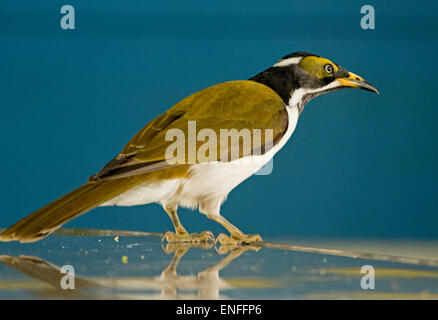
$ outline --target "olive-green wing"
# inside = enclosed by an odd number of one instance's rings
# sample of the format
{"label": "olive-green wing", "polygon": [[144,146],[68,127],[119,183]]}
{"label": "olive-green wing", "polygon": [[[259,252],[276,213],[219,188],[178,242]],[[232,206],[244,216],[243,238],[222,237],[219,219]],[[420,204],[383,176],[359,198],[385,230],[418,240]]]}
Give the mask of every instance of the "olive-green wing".
{"label": "olive-green wing", "polygon": [[[286,132],[288,124],[288,118],[285,105],[281,98],[270,88],[262,84],[252,81],[232,81],[213,86],[195,93],[184,99],[167,111],[153,120],[132,138],[120,154],[112,160],[89,180],[100,180],[111,179],[142,174],[168,168],[183,163],[194,163],[190,153],[194,144],[190,144],[189,125],[192,131],[195,123],[196,128],[195,135],[205,128],[210,133],[214,133],[217,138],[217,148],[215,153],[207,154],[210,161],[223,161],[223,155],[228,152],[228,159],[234,159],[246,156],[250,154],[262,154],[267,151],[271,145],[275,145]],[[235,129],[240,132],[244,129],[250,130],[250,136],[242,135],[238,140],[228,139],[227,143],[220,143],[221,130],[228,130]],[[177,153],[170,158],[165,152],[177,140],[175,133],[184,134],[184,155]],[[209,138],[202,140],[194,139],[197,151]],[[251,143],[249,153],[244,151],[243,145],[251,138]],[[208,161],[195,157],[196,163]],[[239,151],[237,155],[231,155],[234,149]],[[262,134],[256,140],[255,136],[256,132]],[[266,130],[272,130],[270,134],[265,135]],[[252,131],[259,128],[261,131]]]}

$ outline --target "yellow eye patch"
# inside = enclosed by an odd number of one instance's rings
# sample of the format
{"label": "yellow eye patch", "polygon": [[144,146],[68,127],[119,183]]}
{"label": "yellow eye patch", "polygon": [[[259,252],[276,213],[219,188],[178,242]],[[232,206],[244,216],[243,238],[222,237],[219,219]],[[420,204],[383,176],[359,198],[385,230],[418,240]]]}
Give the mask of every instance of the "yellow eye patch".
{"label": "yellow eye patch", "polygon": [[327,59],[319,57],[312,56],[308,56],[303,58],[302,58],[300,62],[299,63],[300,67],[302,68],[310,74],[315,76],[319,78],[323,78],[327,77],[331,75],[331,73],[327,72],[325,66],[328,64],[332,66],[333,72],[334,73],[338,71],[338,68],[334,63]]}

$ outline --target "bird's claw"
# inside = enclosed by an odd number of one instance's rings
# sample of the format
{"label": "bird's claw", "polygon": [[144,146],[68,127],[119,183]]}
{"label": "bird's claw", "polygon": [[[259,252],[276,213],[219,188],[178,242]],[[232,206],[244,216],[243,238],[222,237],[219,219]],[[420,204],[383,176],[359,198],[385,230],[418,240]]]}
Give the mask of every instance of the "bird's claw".
{"label": "bird's claw", "polygon": [[215,247],[217,253],[221,254],[225,254],[230,251],[237,247],[243,246],[248,249],[256,251],[260,250],[261,246],[253,245],[262,241],[261,236],[257,234],[253,235],[248,234],[240,238],[236,238],[232,236],[228,236],[222,233],[217,236],[215,240],[215,245],[220,244],[219,248]]}
{"label": "bird's claw", "polygon": [[200,233],[178,233],[167,231],[162,236],[161,240],[162,242],[166,241],[170,244],[189,244],[210,243],[214,243],[215,239],[213,233],[209,231],[204,231]]}
{"label": "bird's claw", "polygon": [[215,242],[215,243],[219,243],[222,245],[247,245],[256,242],[262,242],[262,239],[260,235],[256,234],[253,235],[249,234],[245,235],[242,237],[238,237],[228,236],[222,233],[216,237]]}
{"label": "bird's claw", "polygon": [[198,248],[202,249],[207,250],[211,249],[214,245],[214,243],[212,242],[206,242],[190,243],[186,242],[184,243],[167,243],[165,246],[163,242],[162,245],[162,249],[165,254],[169,254],[174,253],[180,251],[185,252],[192,248]]}

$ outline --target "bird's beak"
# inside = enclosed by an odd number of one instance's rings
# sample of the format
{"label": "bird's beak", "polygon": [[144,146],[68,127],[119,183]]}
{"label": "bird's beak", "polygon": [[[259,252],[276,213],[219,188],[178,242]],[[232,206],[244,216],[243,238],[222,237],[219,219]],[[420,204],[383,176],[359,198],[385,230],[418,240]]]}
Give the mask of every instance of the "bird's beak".
{"label": "bird's beak", "polygon": [[373,92],[379,94],[379,92],[376,88],[366,81],[361,77],[353,73],[349,72],[348,73],[348,77],[344,77],[336,79],[340,83],[340,87],[350,87],[357,88]]}

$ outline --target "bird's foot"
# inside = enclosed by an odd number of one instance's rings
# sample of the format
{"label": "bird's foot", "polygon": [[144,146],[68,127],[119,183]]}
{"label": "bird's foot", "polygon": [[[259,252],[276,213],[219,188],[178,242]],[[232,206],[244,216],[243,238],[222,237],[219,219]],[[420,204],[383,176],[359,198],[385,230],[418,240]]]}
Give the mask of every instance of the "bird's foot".
{"label": "bird's foot", "polygon": [[216,243],[218,243],[222,245],[228,245],[232,246],[241,245],[249,245],[253,243],[262,242],[262,239],[260,235],[256,234],[253,235],[249,234],[245,234],[242,236],[228,236],[222,233],[216,237],[215,242]]}
{"label": "bird's foot", "polygon": [[220,255],[224,255],[230,252],[230,253],[237,252],[245,252],[250,250],[253,251],[258,251],[262,248],[261,247],[255,244],[243,244],[245,245],[240,244],[236,245],[230,244],[226,245],[215,246],[214,248],[216,252]]}
{"label": "bird's foot", "polygon": [[167,243],[165,246],[163,242],[162,245],[162,249],[165,254],[168,254],[182,252],[186,253],[185,252],[192,248],[198,248],[202,249],[207,250],[211,249],[214,245],[214,243],[210,241],[208,242],[203,242],[191,243],[187,242],[177,243]]}
{"label": "bird's foot", "polygon": [[184,243],[188,244],[207,243],[211,243],[215,242],[213,233],[209,231],[204,231],[198,234],[199,233],[177,233],[169,231],[168,231],[163,234],[162,239],[161,237],[163,243],[165,240],[170,244],[179,244]]}

